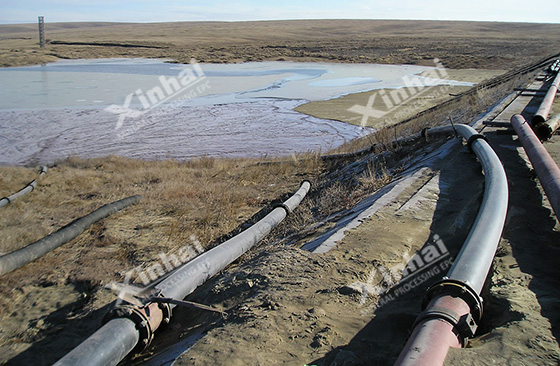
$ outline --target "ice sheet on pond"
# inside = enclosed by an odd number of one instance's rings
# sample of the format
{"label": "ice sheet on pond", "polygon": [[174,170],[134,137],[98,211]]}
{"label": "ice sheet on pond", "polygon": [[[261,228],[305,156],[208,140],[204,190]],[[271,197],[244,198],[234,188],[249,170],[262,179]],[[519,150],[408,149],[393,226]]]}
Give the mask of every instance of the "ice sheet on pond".
{"label": "ice sheet on pond", "polygon": [[[362,128],[335,121],[320,120],[296,112],[292,109],[306,101],[330,99],[345,94],[382,88],[404,87],[404,80],[422,83],[423,77],[413,76],[433,68],[409,65],[388,65],[270,62],[221,65],[216,64],[184,65],[166,63],[159,60],[125,59],[63,61],[45,65],[0,69],[0,76],[3,86],[0,90],[0,163],[12,164],[49,163],[74,155],[85,157],[105,156],[111,154],[148,159],[174,158],[185,159],[203,155],[222,157],[258,157],[333,148],[362,134]],[[182,89],[185,72],[195,82]],[[438,80],[438,83],[459,84],[453,81]],[[172,94],[180,85],[182,90]],[[110,105],[113,113],[106,111]]]}

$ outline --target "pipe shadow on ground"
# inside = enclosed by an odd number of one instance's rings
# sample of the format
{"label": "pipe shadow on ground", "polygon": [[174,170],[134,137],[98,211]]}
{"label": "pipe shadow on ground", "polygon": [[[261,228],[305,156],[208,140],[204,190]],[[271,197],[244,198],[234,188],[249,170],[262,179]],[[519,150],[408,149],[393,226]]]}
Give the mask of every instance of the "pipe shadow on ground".
{"label": "pipe shadow on ground", "polygon": [[[34,337],[32,345],[24,351],[6,362],[6,366],[33,365],[38,366],[51,365],[60,359],[96,331],[101,326],[103,317],[115,303],[111,303],[86,315],[74,317],[74,314],[80,314],[87,305],[86,301],[80,299],[40,318],[44,323],[49,325],[48,328],[42,330]],[[78,292],[82,292],[82,284],[78,281],[75,285]]]}
{"label": "pipe shadow on ground", "polygon": [[[410,282],[400,283],[382,296],[377,304],[384,304],[375,309],[376,302],[366,303],[365,313],[373,318],[364,328],[360,330],[348,344],[334,349],[325,356],[307,363],[311,365],[323,366],[332,365],[383,365],[392,364],[397,358],[406,342],[416,317],[421,311],[423,297],[428,287],[435,282],[442,279],[450,265],[448,261],[444,267],[444,261],[437,261],[425,267],[423,271],[414,272],[410,284],[416,278],[425,279],[422,283],[407,291],[398,288]],[[438,236],[449,252],[449,258],[455,258],[467,236],[473,222],[476,217],[482,198],[484,178],[475,156],[469,153],[466,147],[459,147],[450,152],[451,156],[434,168],[439,171],[439,188],[440,192],[431,221],[429,240],[424,243],[422,248],[433,245]]]}
{"label": "pipe shadow on ground", "polygon": [[498,135],[492,136],[492,140],[497,142],[495,148],[503,163],[507,173],[510,184],[510,209],[506,226],[502,237],[509,243],[509,248],[518,265],[520,270],[531,278],[528,284],[529,289],[534,293],[541,308],[541,314],[550,321],[551,332],[558,342],[560,338],[560,315],[557,310],[560,305],[560,295],[558,291],[560,284],[560,235],[557,221],[550,208],[543,206],[542,202],[547,200],[540,189],[536,175],[519,154],[517,148],[521,149],[521,144],[511,136]]}
{"label": "pipe shadow on ground", "polygon": [[[535,295],[541,307],[541,314],[549,320],[554,338],[560,339],[560,315],[557,310],[560,303],[560,296],[557,291],[560,284],[560,250],[556,244],[560,241],[560,233],[554,230],[557,223],[548,208],[542,206],[543,197],[533,174],[519,155],[516,148],[520,145],[510,136],[491,132],[486,134],[492,146],[503,162],[510,185],[510,207],[501,245],[497,252],[505,251],[508,242],[522,272],[531,276],[529,288]],[[372,319],[348,344],[334,349],[325,356],[308,363],[316,366],[337,365],[380,365],[393,364],[406,342],[416,317],[421,311],[422,300],[429,285],[445,275],[444,271],[421,285],[387,302],[371,312]],[[475,219],[483,196],[484,178],[476,158],[463,147],[440,171],[439,196],[430,228],[431,238],[437,234],[444,243],[453,258],[457,255]],[[490,332],[494,328],[512,322],[522,320],[525,315],[510,309],[509,300],[493,297],[488,293],[489,280],[483,292],[486,308],[477,336]],[[414,276],[423,276],[421,271]],[[392,296],[390,292],[383,296]],[[429,245],[431,240],[423,245]]]}

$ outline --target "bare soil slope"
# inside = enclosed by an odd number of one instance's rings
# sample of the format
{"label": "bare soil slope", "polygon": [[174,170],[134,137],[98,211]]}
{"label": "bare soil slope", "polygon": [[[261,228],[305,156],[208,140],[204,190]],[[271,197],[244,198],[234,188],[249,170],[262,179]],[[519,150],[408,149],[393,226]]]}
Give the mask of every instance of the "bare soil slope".
{"label": "bare soil slope", "polygon": [[[399,147],[392,144],[396,131],[373,137],[392,152],[376,157],[372,155],[340,160],[327,167],[314,155],[277,164],[262,164],[254,161],[201,159],[185,163],[136,161],[115,157],[87,160],[70,159],[51,168],[35,192],[1,210],[1,253],[17,249],[111,200],[134,194],[144,194],[143,202],[97,224],[76,239],[39,260],[2,277],[0,289],[0,365],[50,365],[96,330],[115,297],[101,288],[109,281],[123,279],[126,270],[158,261],[158,254],[173,252],[189,241],[193,233],[205,246],[220,241],[258,216],[260,209],[291,193],[304,177],[315,181],[314,194],[260,247],[194,293],[189,299],[229,310],[226,320],[188,309],[177,309],[172,324],[159,334],[151,349],[125,364],[143,363],[155,355],[174,359],[183,352],[190,336],[209,331],[191,350],[178,358],[177,364],[259,365],[284,364],[348,365],[389,364],[398,356],[419,309],[428,282],[383,305],[376,296],[366,297],[347,287],[355,282],[368,282],[372,268],[390,267],[401,262],[405,252],[413,253],[433,240],[436,233],[455,256],[477,211],[484,180],[477,160],[456,142],[451,155],[422,171],[417,180],[347,236],[330,252],[315,256],[297,247],[330,227],[365,195],[373,193],[412,165],[412,160],[421,161],[443,142]],[[507,69],[557,51],[559,25],[447,22],[363,21],[295,21],[291,22],[131,24],[90,23],[84,24],[47,24],[47,37],[53,42],[44,50],[37,50],[36,25],[0,26],[0,62],[6,66],[44,62],[61,58],[104,57],[162,57],[184,62],[191,58],[225,62],[267,59],[358,62],[425,63],[438,56],[449,67]],[[451,350],[447,364],[520,364],[551,365],[559,363],[558,224],[531,169],[526,163],[515,137],[488,129],[486,133],[503,160],[510,180],[511,202],[508,221],[490,282],[485,319],[469,350]],[[0,191],[7,196],[35,177],[36,171],[20,167],[0,167]],[[441,112],[439,122],[447,120],[449,113],[461,113],[463,123],[499,99],[491,94],[479,96],[466,115],[462,106]],[[556,137],[546,145],[558,161],[560,154]],[[412,127],[428,126],[435,121],[432,114]],[[165,348],[175,346],[170,355]]]}
{"label": "bare soil slope", "polygon": [[[312,254],[292,248],[278,248],[268,256],[260,256],[229,272],[197,297],[200,301],[206,299],[219,306],[230,308],[235,317],[224,321],[178,359],[177,365],[202,365],[213,364],[244,365],[391,365],[403,348],[415,319],[421,310],[422,299],[428,286],[446,274],[442,262],[414,276],[419,278],[428,272],[427,280],[404,291],[381,275],[370,276],[373,270],[380,272],[405,263],[404,259],[438,240],[442,241],[453,258],[457,255],[477,214],[484,187],[484,177],[476,158],[455,140],[446,155],[426,160],[428,150],[411,148],[410,159],[421,159],[425,167],[414,181],[358,227],[347,232],[334,249],[325,254]],[[559,225],[516,137],[494,128],[485,128],[484,132],[503,162],[510,185],[510,201],[508,218],[484,296],[485,312],[477,333],[466,349],[451,349],[445,365],[557,365],[560,361],[558,304],[559,252]],[[389,294],[366,293],[355,283],[393,287]],[[247,288],[248,281],[256,284],[241,302],[232,301],[237,290]],[[558,162],[559,148],[557,136],[545,145]],[[507,119],[525,105],[513,104],[498,118]],[[311,236],[301,242],[313,240],[322,227],[315,225]],[[534,103],[523,110],[528,118],[534,109]]]}

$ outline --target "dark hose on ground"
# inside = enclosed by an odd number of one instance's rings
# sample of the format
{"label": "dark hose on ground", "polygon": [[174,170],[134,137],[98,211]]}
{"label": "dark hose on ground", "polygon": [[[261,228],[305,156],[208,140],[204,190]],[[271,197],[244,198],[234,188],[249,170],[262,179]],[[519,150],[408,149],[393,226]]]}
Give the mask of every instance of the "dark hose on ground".
{"label": "dark hose on ground", "polygon": [[85,216],[76,220],[57,231],[23,248],[0,257],[0,276],[21,267],[41,257],[56,248],[68,242],[76,237],[94,223],[141,200],[141,196],[133,196],[108,204],[107,204]]}
{"label": "dark hose on ground", "polygon": [[451,268],[443,279],[429,288],[424,303],[424,311],[417,317],[412,334],[395,364],[400,366],[421,365],[443,365],[449,347],[464,347],[475,332],[482,315],[482,299],[480,295],[493,261],[494,255],[500,240],[506,217],[508,201],[508,186],[506,174],[498,157],[482,135],[468,125],[455,125],[428,130],[425,136],[442,135],[459,135],[466,139],[469,147],[477,156],[483,168],[485,180],[485,189],[480,209],[471,230]]}
{"label": "dark hose on ground", "polygon": [[[143,307],[128,305],[122,305],[114,309],[107,323],[95,333],[57,362],[54,366],[97,366],[116,365],[129,353],[134,350],[140,351],[149,345],[157,328],[163,323],[169,323],[172,305],[155,301],[151,301]],[[310,189],[310,183],[305,181],[294,195],[282,204],[278,206],[262,219],[245,231],[221,244],[180,267],[156,286],[156,290],[159,296],[181,300],[208,279],[222,270],[255,245],[297,207]],[[118,334],[118,338],[113,338],[112,334]],[[136,324],[135,328],[130,324]]]}
{"label": "dark hose on ground", "polygon": [[[29,193],[34,190],[37,184],[37,180],[35,179],[26,185],[24,188],[17,192],[7,197],[3,197],[0,201],[0,207],[2,207]],[[40,178],[45,174],[47,170],[47,166],[41,166],[40,171],[39,178]]]}

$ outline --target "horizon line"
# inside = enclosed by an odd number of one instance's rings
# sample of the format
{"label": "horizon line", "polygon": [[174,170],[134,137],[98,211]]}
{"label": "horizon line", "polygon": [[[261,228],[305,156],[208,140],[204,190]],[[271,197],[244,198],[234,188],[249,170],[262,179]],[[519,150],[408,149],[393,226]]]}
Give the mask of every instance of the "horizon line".
{"label": "horizon line", "polygon": [[[149,24],[172,23],[232,23],[265,22],[307,21],[396,21],[413,21],[436,22],[459,22],[482,23],[504,23],[527,24],[551,24],[553,25],[560,24],[560,22],[553,23],[544,21],[524,21],[502,20],[489,20],[457,19],[431,19],[409,18],[378,18],[374,19],[362,18],[290,18],[286,19],[265,19],[243,20],[170,20],[160,21],[156,20],[144,21],[120,20],[116,21],[102,20],[53,21],[48,23],[46,18],[44,24],[67,23],[101,23],[124,24]],[[36,25],[37,21],[32,22],[26,21],[12,21],[0,20],[0,25]]]}

